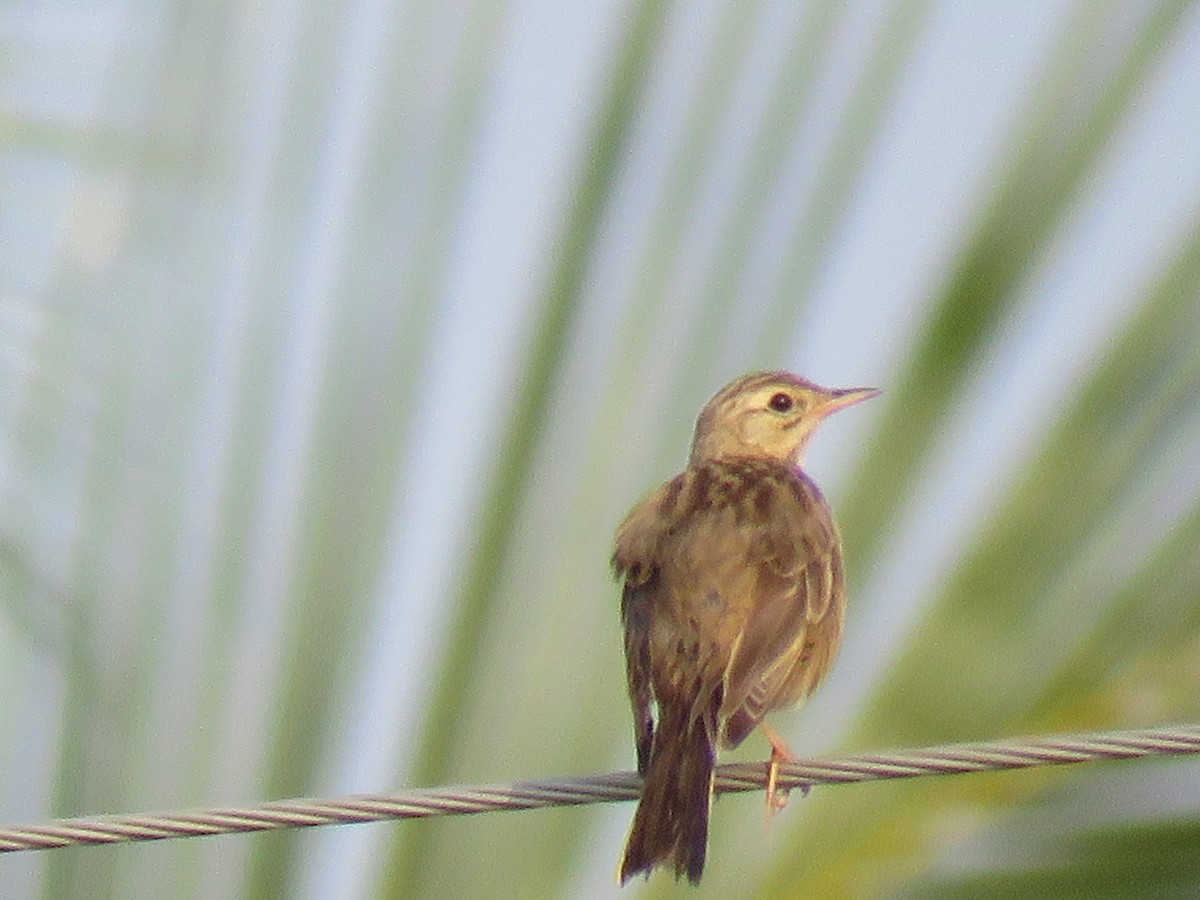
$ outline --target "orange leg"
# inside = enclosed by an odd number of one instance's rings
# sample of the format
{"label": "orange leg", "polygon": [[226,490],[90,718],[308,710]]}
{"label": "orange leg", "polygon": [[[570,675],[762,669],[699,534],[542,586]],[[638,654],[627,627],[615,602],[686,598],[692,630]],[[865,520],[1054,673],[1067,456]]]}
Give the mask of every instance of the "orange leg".
{"label": "orange leg", "polygon": [[780,792],[777,787],[778,770],[780,763],[797,762],[798,758],[793,755],[783,739],[773,728],[764,721],[759,723],[759,727],[772,746],[771,758],[768,764],[766,794],[767,818],[768,824],[772,815],[783,809],[787,803],[789,790]]}

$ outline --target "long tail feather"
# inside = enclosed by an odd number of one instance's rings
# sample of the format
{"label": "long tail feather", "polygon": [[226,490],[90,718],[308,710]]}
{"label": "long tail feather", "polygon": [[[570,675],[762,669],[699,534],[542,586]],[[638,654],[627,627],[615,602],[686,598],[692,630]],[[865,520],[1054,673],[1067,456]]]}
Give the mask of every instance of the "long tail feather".
{"label": "long tail feather", "polygon": [[638,874],[648,874],[659,865],[672,860],[677,878],[685,875],[692,884],[699,884],[704,867],[708,841],[708,827],[715,762],[714,730],[704,721],[689,720],[687,712],[664,709],[654,735],[641,795],[620,869],[622,885]]}

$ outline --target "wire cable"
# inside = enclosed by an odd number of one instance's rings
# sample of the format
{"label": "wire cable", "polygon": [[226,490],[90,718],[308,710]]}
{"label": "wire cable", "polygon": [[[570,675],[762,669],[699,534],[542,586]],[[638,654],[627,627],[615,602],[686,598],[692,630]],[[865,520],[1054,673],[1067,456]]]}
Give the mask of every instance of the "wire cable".
{"label": "wire cable", "polygon": [[[0,828],[0,853],[51,849],[72,846],[144,841],[332,825],[634,800],[639,796],[641,779],[632,771],[611,774],[491,785],[418,789],[392,794],[367,794],[328,799],[291,799],[244,807],[227,807],[175,812],[67,818],[41,824]],[[831,757],[780,764],[776,786],[782,791],[816,785],[1040,767],[1110,760],[1200,754],[1200,724],[1175,727],[1103,732],[1086,735],[1020,739],[945,745],[914,750]],[[718,765],[714,788],[718,794],[764,789],[768,770],[765,762]]]}

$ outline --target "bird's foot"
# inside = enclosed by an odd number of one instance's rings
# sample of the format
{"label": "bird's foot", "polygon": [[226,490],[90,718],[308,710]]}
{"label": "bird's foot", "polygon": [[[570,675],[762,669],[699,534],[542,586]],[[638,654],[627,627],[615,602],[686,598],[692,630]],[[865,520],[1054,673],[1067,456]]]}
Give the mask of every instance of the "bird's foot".
{"label": "bird's foot", "polygon": [[[791,788],[780,789],[778,785],[778,772],[780,764],[797,762],[798,758],[793,755],[780,735],[765,723],[760,723],[760,727],[772,746],[771,756],[767,766],[766,803],[766,817],[769,825],[772,817],[787,805]],[[805,784],[801,786],[803,795],[807,796],[810,786]]]}

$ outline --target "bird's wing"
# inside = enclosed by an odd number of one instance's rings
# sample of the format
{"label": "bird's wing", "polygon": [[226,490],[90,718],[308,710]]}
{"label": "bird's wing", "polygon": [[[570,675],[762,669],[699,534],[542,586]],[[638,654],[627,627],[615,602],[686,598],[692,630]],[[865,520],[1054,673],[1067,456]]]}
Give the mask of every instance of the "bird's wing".
{"label": "bird's wing", "polygon": [[612,563],[617,576],[623,580],[621,611],[624,636],[628,691],[634,718],[636,752],[639,772],[645,776],[654,732],[654,721],[652,713],[652,675],[650,651],[650,619],[659,585],[657,554],[662,524],[658,511],[673,482],[669,482],[634,506],[618,529]]}
{"label": "bird's wing", "polygon": [[841,635],[841,565],[839,540],[827,505],[814,484],[802,475],[790,482],[761,481],[753,526],[742,528],[754,536],[744,546],[746,569],[756,575],[742,629],[729,657],[725,678],[725,742],[733,746],[740,742],[768,711],[800,700],[814,689],[828,668]]}

